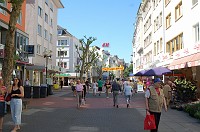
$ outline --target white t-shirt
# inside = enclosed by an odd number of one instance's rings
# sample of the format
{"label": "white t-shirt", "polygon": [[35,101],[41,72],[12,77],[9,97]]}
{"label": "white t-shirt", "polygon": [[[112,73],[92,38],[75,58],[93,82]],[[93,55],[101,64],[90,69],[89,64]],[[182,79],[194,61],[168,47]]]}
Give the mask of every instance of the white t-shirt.
{"label": "white t-shirt", "polygon": [[92,83],[92,88],[95,89],[97,88],[98,83],[94,82],[96,83]]}

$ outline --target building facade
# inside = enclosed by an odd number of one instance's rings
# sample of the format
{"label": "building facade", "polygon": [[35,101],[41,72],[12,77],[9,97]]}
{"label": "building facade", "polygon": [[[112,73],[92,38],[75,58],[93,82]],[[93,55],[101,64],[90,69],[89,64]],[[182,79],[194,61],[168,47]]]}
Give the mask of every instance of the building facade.
{"label": "building facade", "polygon": [[[142,16],[143,24],[144,29],[142,34],[139,33],[137,28],[140,27],[137,18],[136,25],[133,40],[133,52],[135,52],[135,55],[133,55],[133,63],[135,63],[134,68],[134,73],[141,70],[161,66],[167,67],[173,71],[173,73],[178,73],[182,76],[184,76],[189,80],[193,81],[197,81],[197,86],[200,87],[200,80],[198,80],[200,69],[200,58],[199,29],[199,25],[200,17],[197,13],[200,11],[199,0],[193,0],[190,1],[186,0],[178,0],[174,1],[170,0],[143,0],[138,10],[141,13],[136,15]],[[143,38],[139,45],[143,48],[143,53],[142,58],[143,63],[137,63],[138,58],[142,55],[137,51],[138,39],[143,36]]]}
{"label": "building facade", "polygon": [[29,55],[29,62],[34,65],[32,66],[28,66],[26,67],[27,71],[27,77],[30,81],[32,85],[39,85],[48,83],[52,83],[51,79],[54,72],[60,72],[59,67],[56,67],[56,54],[57,32],[57,17],[58,9],[63,8],[64,8],[60,0],[27,0],[26,9],[26,31],[29,35],[29,41],[30,49],[28,50],[34,50],[34,53],[31,55]]}
{"label": "building facade", "polygon": [[[27,1],[25,0],[22,6],[19,18],[18,18],[16,26],[15,39],[15,48],[16,50],[12,53],[17,57],[16,59],[15,66],[13,72],[13,76],[15,76],[23,80],[25,79],[25,75],[26,73],[24,72],[25,66],[29,64],[28,56],[27,51],[27,46],[29,43],[29,37],[25,30],[25,26],[26,20],[25,22],[26,10],[26,3]],[[6,41],[6,32],[8,29],[8,25],[10,17],[10,15],[5,11],[1,9],[0,10],[0,73],[1,75],[2,66],[4,55],[4,48]],[[2,7],[3,6],[5,7],[9,10],[11,10],[11,4],[6,2],[2,3],[0,3]]]}

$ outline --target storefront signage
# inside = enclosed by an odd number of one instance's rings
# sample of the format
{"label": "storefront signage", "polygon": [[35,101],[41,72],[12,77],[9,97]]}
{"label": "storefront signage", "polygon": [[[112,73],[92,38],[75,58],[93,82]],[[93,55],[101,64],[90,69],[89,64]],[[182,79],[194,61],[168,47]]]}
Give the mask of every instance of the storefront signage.
{"label": "storefront signage", "polygon": [[124,67],[115,67],[109,68],[105,67],[101,69],[103,70],[101,71],[111,71],[120,70],[124,70]]}
{"label": "storefront signage", "polygon": [[34,45],[27,45],[27,51],[29,55],[34,55]]}
{"label": "storefront signage", "polygon": [[177,59],[187,56],[200,52],[200,44],[194,44],[196,45],[186,48],[182,49],[173,53],[173,59]]}

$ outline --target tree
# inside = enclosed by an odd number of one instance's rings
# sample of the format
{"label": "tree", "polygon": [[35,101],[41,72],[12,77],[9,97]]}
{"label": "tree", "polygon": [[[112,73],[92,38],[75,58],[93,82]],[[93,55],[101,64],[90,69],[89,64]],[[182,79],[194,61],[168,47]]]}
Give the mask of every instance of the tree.
{"label": "tree", "polygon": [[12,4],[12,9],[10,10],[0,5],[0,8],[4,10],[10,15],[10,19],[8,25],[8,29],[6,35],[5,51],[5,55],[3,63],[2,71],[2,75],[4,82],[5,86],[9,87],[13,70],[14,62],[14,57],[16,55],[12,53],[16,50],[15,49],[14,40],[16,28],[16,24],[19,16],[20,14],[21,8],[24,1],[25,0],[0,0],[0,3],[7,2],[11,4]]}
{"label": "tree", "polygon": [[[79,58],[80,58],[81,63],[80,68],[80,77],[81,81],[83,77],[83,74],[88,72],[89,69],[92,65],[95,60],[99,55],[97,51],[96,53],[96,49],[95,47],[91,47],[91,44],[97,39],[93,37],[91,37],[87,38],[88,37],[84,36],[84,39],[81,39],[79,40],[81,45],[80,44],[80,48],[77,44],[76,47],[75,45],[77,53]],[[86,42],[85,41],[86,38]]]}
{"label": "tree", "polygon": [[107,65],[103,63],[105,58],[104,59],[103,57],[101,62],[100,60],[101,58],[100,57],[96,58],[96,59],[93,64],[94,65],[92,65],[94,70],[96,71],[99,76],[100,79],[105,71],[104,71],[101,69]]}
{"label": "tree", "polygon": [[129,74],[132,73],[133,69],[133,64],[129,65],[131,66],[125,68],[124,73],[124,78],[125,78],[129,77]]}

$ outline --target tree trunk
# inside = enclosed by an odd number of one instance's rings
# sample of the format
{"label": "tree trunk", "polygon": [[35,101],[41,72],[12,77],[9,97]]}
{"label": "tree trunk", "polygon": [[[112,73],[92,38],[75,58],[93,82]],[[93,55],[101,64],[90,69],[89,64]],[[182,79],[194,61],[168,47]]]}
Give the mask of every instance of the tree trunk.
{"label": "tree trunk", "polygon": [[15,36],[16,26],[17,20],[19,16],[21,8],[23,1],[22,3],[12,4],[12,11],[10,15],[10,19],[7,32],[6,35],[5,53],[5,55],[3,63],[2,72],[2,76],[4,81],[4,85],[7,87],[11,86],[10,85],[11,79],[12,78],[13,66],[15,59],[14,61],[15,50],[15,46],[14,42],[15,40]]}

